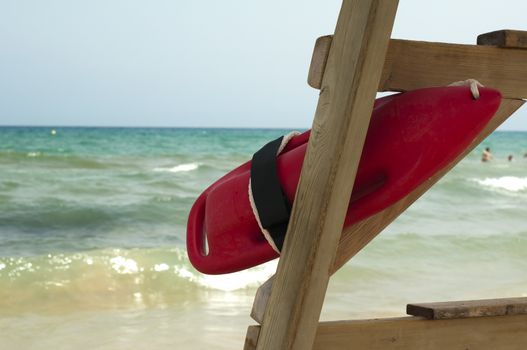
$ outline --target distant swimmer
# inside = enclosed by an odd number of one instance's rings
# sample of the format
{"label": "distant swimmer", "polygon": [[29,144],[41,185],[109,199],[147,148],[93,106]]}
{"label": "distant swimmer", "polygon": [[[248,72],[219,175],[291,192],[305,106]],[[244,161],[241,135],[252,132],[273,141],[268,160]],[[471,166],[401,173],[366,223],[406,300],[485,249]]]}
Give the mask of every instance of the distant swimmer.
{"label": "distant swimmer", "polygon": [[488,147],[486,147],[482,154],[481,162],[487,162],[493,159],[493,157],[490,151],[490,148]]}
{"label": "distant swimmer", "polygon": [[507,158],[510,163],[513,159],[513,155],[509,155]]}

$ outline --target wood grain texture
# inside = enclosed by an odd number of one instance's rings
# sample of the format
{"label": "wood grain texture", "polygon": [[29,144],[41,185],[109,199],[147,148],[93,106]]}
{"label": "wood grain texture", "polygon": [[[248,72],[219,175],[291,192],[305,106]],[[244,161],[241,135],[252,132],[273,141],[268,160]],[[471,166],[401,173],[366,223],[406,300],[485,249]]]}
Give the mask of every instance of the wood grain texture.
{"label": "wood grain texture", "polygon": [[258,288],[253,303],[253,307],[252,307],[250,316],[259,324],[263,324],[263,319],[267,305],[268,300],[271,293],[273,281],[274,281],[274,276],[267,280],[267,281]]}
{"label": "wood grain texture", "polygon": [[257,344],[260,330],[260,327],[257,327],[249,326],[247,332],[245,341],[244,346],[244,350],[252,350],[256,349]]}
{"label": "wood grain texture", "polygon": [[499,30],[479,35],[477,39],[477,44],[480,45],[496,46],[504,48],[514,48],[527,49],[527,31],[507,30]]}
{"label": "wood grain texture", "polygon": [[340,13],[323,78],[322,87],[293,208],[287,234],[277,272],[265,313],[257,346],[257,350],[304,350],[312,348],[329,277],[329,273],[336,252],[347,207],[368,126],[397,7],[398,0],[344,0]]}
{"label": "wood grain texture", "polygon": [[[503,316],[442,320],[428,320],[416,317],[393,318],[385,319],[325,322],[320,323],[317,332],[313,350],[440,350],[497,350],[525,350],[527,345],[527,315],[517,315],[513,316]],[[261,326],[251,326],[252,332],[257,333]],[[250,350],[255,348],[246,348]]]}
{"label": "wood grain texture", "polygon": [[499,89],[505,98],[527,98],[527,51],[519,49],[504,49],[495,47],[437,43],[397,40],[393,40],[390,44],[390,48],[385,65],[389,69],[384,71],[380,86],[380,90],[406,91],[429,86],[445,86],[452,82],[472,78],[479,80],[484,85]]}
{"label": "wood grain texture", "polygon": [[[473,78],[479,80],[483,85],[492,87],[500,90],[504,98],[521,99],[527,98],[527,50],[519,49],[506,49],[488,46],[464,45],[391,39],[378,91],[407,91],[425,87],[438,86],[445,86],[453,82]],[[321,88],[317,83],[322,78],[315,75],[321,71],[320,66],[310,67],[310,74],[308,82],[313,88]],[[322,65],[324,60],[320,57],[327,56],[328,52],[314,52],[312,65]],[[314,50],[324,50],[330,43],[316,46]],[[329,41],[331,37],[325,37],[324,41]]]}
{"label": "wood grain texture", "polygon": [[329,35],[320,37],[316,40],[310,65],[309,69],[308,78],[308,85],[313,87],[317,86],[319,89],[322,85],[322,80],[326,66],[330,48],[333,36]]}
{"label": "wood grain texture", "polygon": [[527,314],[527,298],[514,298],[492,299],[448,302],[409,304],[407,306],[407,314],[436,320],[441,319],[454,319],[459,318],[482,317],[496,316],[517,315]]}
{"label": "wood grain texture", "polygon": [[[335,260],[330,272],[334,273],[356,254],[361,250],[386,227],[429,189],[461,160],[519,108],[523,105],[524,101],[520,100],[503,99],[501,104],[497,112],[482,132],[461,155],[427,181],[423,183],[404,198],[387,208],[360,222],[345,229],[342,233]],[[263,317],[263,312],[269,299],[270,285],[274,279],[272,276],[268,281],[263,284],[257,292],[258,297],[254,301],[251,317],[256,321],[261,324]]]}

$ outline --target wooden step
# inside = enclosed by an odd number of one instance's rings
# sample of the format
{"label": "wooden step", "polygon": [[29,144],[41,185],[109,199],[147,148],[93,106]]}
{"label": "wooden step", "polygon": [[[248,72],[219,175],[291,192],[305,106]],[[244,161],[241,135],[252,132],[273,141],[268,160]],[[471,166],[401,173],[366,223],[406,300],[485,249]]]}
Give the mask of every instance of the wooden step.
{"label": "wooden step", "polygon": [[479,35],[477,39],[477,45],[483,45],[496,46],[504,48],[512,48],[527,49],[527,31],[507,30],[499,30]]}
{"label": "wooden step", "polygon": [[435,320],[444,319],[451,319],[475,317],[482,317],[514,315],[523,315],[527,314],[527,298],[505,298],[503,299],[492,299],[448,302],[409,304],[407,306],[407,314]]}

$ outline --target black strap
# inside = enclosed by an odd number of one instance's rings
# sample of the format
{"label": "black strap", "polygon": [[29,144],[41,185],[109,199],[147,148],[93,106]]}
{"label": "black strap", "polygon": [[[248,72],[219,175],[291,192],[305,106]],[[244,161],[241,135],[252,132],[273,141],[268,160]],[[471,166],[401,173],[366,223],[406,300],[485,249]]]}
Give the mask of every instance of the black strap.
{"label": "black strap", "polygon": [[263,228],[269,232],[278,250],[281,251],[285,237],[289,220],[291,209],[291,205],[285,195],[280,184],[276,165],[277,153],[282,142],[283,136],[270,142],[264,146],[254,154],[251,163],[251,188],[255,205]]}

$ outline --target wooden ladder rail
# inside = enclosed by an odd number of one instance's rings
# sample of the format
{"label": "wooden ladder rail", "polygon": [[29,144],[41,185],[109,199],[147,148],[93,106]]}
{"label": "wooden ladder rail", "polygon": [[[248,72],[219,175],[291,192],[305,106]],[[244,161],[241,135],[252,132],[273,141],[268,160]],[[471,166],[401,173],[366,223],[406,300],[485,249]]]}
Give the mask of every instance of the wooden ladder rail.
{"label": "wooden ladder rail", "polygon": [[[408,62],[401,67],[393,63],[402,56],[400,48],[394,60],[390,53],[395,40],[388,41],[397,7],[397,1],[344,0],[334,38],[322,40],[322,49],[327,55],[318,54],[322,59],[317,63],[315,52],[310,73],[310,85],[322,88],[310,139],[283,252],[278,267],[273,289],[273,277],[258,289],[251,316],[263,325],[255,338],[255,327],[249,327],[245,349],[310,349],[314,341],[329,276],[365,246],[380,232],[523,104],[522,98],[527,97],[527,86],[512,79],[500,78],[499,69],[491,70],[489,85],[505,91],[501,106],[492,120],[466,151],[441,171],[403,199],[379,213],[345,230],[338,241],[344,216],[361,152],[373,104],[373,94],[377,89],[375,84],[385,90],[404,91],[408,89],[440,84],[430,84],[432,75],[417,74],[418,80],[398,88],[392,88],[393,74],[414,68]],[[513,56],[493,49],[476,53],[475,70],[465,69],[465,73],[474,73],[462,76],[459,70],[455,71],[456,78],[449,81],[481,76],[488,77],[489,60],[497,60],[514,72],[525,75],[522,63],[527,57],[526,50],[515,50]],[[474,53],[476,46],[465,45],[462,55],[451,52],[459,47],[441,47],[448,44],[438,44],[436,56],[450,51],[452,60],[463,60],[465,55]],[[320,76],[320,86],[311,83],[313,68]],[[507,43],[497,43],[494,39],[493,45],[508,47]],[[386,63],[393,70],[386,76]],[[403,75],[398,81],[412,81]],[[516,39],[514,47],[522,47]],[[440,73],[435,78],[445,79]],[[355,45],[346,45],[350,40]],[[348,146],[353,139],[353,148]]]}

